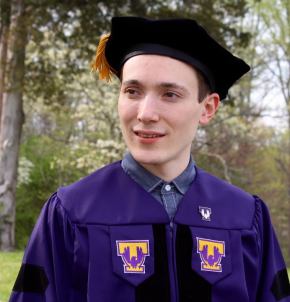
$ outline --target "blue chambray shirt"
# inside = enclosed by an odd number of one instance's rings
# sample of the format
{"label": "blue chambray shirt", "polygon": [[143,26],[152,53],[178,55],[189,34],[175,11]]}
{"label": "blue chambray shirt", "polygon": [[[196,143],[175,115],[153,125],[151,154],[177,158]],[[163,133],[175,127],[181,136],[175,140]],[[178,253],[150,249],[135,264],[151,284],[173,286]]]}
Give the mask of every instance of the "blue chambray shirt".
{"label": "blue chambray shirt", "polygon": [[191,155],[190,156],[189,163],[186,169],[176,178],[169,183],[165,181],[154,175],[141,166],[133,157],[130,152],[127,152],[124,157],[121,164],[125,172],[134,180],[154,197],[163,205],[169,216],[171,229],[173,225],[173,218],[177,210],[177,208],[181,200],[191,185],[194,180],[196,173],[194,165],[194,161]]}

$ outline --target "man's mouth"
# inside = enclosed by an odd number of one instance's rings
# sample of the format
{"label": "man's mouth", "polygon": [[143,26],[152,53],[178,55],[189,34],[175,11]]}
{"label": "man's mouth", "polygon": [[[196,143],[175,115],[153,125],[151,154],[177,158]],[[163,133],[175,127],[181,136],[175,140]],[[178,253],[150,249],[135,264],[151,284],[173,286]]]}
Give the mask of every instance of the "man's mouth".
{"label": "man's mouth", "polygon": [[152,134],[148,134],[140,133],[138,131],[137,135],[145,138],[154,138],[164,136],[162,135]]}

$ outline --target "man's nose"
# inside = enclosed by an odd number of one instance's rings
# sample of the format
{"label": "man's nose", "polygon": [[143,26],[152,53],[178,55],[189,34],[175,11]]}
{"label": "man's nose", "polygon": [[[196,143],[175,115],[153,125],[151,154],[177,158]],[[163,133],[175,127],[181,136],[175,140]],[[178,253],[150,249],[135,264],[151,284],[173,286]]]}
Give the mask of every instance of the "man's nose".
{"label": "man's nose", "polygon": [[145,123],[155,122],[159,121],[158,106],[156,99],[153,99],[155,98],[151,96],[147,96],[141,101],[140,101],[137,119],[142,122]]}

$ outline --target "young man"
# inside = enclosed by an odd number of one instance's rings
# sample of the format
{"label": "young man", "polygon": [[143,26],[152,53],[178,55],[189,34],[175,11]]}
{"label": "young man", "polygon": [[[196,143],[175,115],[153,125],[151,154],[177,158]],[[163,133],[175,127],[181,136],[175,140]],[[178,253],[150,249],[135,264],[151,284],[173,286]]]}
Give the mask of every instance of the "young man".
{"label": "young man", "polygon": [[109,80],[110,74],[115,73],[121,78],[119,103],[118,107],[123,135],[129,150],[122,161],[107,166],[70,186],[58,190],[45,205],[28,244],[21,269],[10,298],[10,302],[74,301],[129,302],[133,301],[258,302],[290,301],[290,289],[287,273],[281,251],[271,224],[267,207],[259,197],[249,195],[241,190],[210,175],[196,166],[190,154],[190,147],[199,124],[207,124],[213,117],[218,107],[220,99],[224,99],[233,83],[249,70],[249,66],[243,61],[235,57],[216,42],[193,20],[174,19],[168,20],[152,20],[131,17],[113,18],[111,34],[101,39],[94,68],[99,70],[100,77]]}

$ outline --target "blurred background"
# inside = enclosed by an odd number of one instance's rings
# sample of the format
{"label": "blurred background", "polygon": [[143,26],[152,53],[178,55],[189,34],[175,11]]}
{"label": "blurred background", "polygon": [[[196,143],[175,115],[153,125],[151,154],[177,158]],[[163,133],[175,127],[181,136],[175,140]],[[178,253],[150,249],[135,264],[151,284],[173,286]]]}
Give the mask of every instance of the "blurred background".
{"label": "blurred background", "polygon": [[99,82],[97,74],[89,74],[101,35],[109,33],[111,16],[138,16],[152,18],[195,18],[214,38],[248,63],[253,69],[231,89],[228,98],[221,104],[215,119],[207,126],[200,127],[192,148],[192,154],[198,166],[252,194],[258,195],[265,200],[270,210],[272,220],[288,266],[290,265],[290,60],[290,2],[286,0],[264,0],[260,1],[242,0],[115,0],[1,0],[0,63],[0,250],[5,251],[24,250],[41,209],[48,198],[58,187],[65,186],[110,163],[121,159],[126,150],[120,130],[117,110],[118,92],[118,78],[111,83]]}

